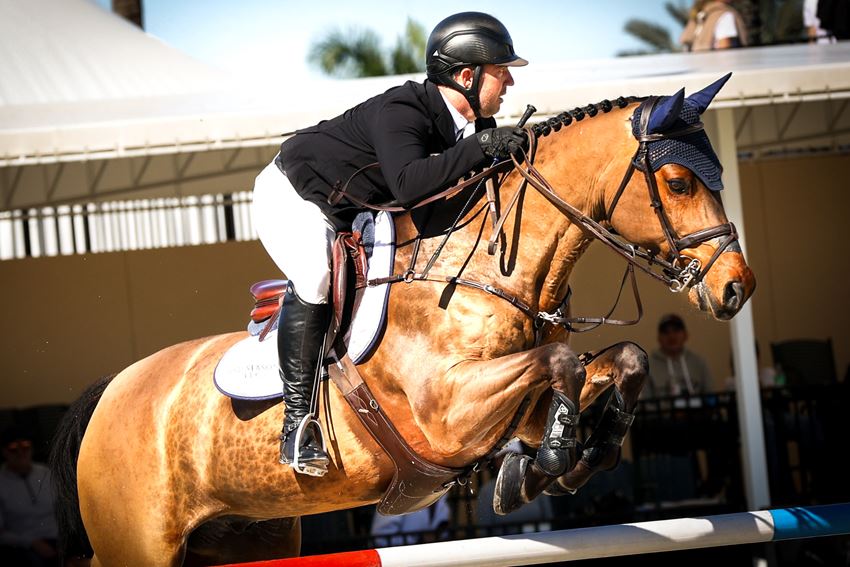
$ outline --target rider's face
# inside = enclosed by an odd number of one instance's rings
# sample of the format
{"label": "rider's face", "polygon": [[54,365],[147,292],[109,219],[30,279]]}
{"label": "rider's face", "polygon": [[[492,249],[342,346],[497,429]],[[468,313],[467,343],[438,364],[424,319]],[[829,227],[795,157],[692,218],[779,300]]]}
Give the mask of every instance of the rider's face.
{"label": "rider's face", "polygon": [[[515,83],[508,67],[494,64],[484,64],[482,68],[479,87],[480,116],[485,117],[491,117],[499,111],[502,102],[502,98],[508,87]],[[461,70],[456,80],[467,89],[471,88],[474,76],[473,68],[467,67]]]}
{"label": "rider's face", "polygon": [[482,117],[490,117],[494,115],[498,112],[503,101],[502,97],[504,96],[508,87],[513,85],[514,81],[509,68],[505,66],[489,64],[485,64],[482,70],[480,82],[479,98],[480,104],[480,113]]}

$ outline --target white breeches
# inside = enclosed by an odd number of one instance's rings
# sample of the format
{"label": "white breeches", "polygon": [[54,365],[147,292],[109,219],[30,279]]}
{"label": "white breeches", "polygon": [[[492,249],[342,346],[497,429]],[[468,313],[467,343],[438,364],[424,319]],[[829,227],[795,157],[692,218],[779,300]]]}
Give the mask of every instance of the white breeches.
{"label": "white breeches", "polygon": [[331,247],[336,233],[335,229],[317,205],[300,197],[287,178],[272,161],[256,178],[253,194],[252,216],[254,225],[262,244],[274,262],[292,283],[302,301],[314,304],[323,304],[328,302],[331,267]]}

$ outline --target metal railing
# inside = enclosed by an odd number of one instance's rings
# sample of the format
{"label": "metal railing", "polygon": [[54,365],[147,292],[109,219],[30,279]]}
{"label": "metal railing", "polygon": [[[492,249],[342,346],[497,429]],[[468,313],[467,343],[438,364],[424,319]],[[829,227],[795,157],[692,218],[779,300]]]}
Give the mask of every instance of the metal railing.
{"label": "metal railing", "polygon": [[250,190],[235,193],[68,205],[7,211],[0,212],[0,260],[174,247],[257,239],[250,212],[252,197]]}

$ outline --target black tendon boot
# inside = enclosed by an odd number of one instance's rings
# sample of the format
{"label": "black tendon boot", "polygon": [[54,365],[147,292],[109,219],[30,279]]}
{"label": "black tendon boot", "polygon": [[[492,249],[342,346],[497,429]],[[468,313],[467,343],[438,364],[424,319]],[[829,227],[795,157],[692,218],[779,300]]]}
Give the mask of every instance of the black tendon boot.
{"label": "black tendon boot", "polygon": [[284,305],[278,331],[278,351],[281,369],[280,370],[286,407],[280,446],[280,463],[294,465],[296,454],[296,440],[299,444],[297,472],[320,476],[326,472],[329,459],[318,438],[317,423],[303,427],[299,440],[299,426],[311,412],[311,404],[322,347],[328,324],[329,308],[327,304],[308,304],[299,298],[290,284],[284,300]]}
{"label": "black tendon boot", "polygon": [[557,477],[570,470],[575,463],[576,443],[576,429],[579,419],[579,414],[574,403],[564,394],[556,390],[553,395],[543,440],[536,457],[536,464],[545,475]]}
{"label": "black tendon boot", "polygon": [[597,472],[603,470],[611,470],[619,464],[621,449],[625,436],[634,420],[634,414],[624,411],[625,403],[621,394],[618,389],[614,388],[596,428],[587,440],[581,458],[574,469],[549,486],[545,492],[549,496],[557,496],[574,493],[586,484],[589,479]]}
{"label": "black tendon boot", "polygon": [[635,418],[634,414],[624,412],[625,403],[621,393],[615,388],[610,396],[598,425],[587,441],[581,460],[587,467],[595,471],[602,469],[611,470],[619,464],[621,449],[625,437]]}

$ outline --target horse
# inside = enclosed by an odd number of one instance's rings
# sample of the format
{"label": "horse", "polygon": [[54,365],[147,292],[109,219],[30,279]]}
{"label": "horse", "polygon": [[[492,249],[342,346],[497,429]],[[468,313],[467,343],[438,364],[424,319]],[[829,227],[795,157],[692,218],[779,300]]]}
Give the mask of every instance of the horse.
{"label": "horse", "polygon": [[[687,110],[702,113],[725,79],[693,95],[609,100],[568,111],[527,129],[533,145],[504,175],[495,200],[471,199],[472,207],[454,207],[461,212],[445,248],[442,229],[428,235],[419,230],[423,216],[415,211],[396,215],[397,265],[410,265],[413,276],[422,275],[422,259],[430,256],[430,276],[403,278],[391,287],[387,325],[377,350],[356,368],[405,441],[423,459],[445,467],[466,467],[485,459],[508,431],[539,454],[504,459],[494,506],[505,513],[542,493],[565,494],[580,488],[594,472],[615,466],[647,374],[647,354],[633,342],[620,343],[580,357],[569,346],[569,307],[564,302],[572,269],[594,238],[601,239],[621,255],[687,295],[691,305],[721,321],[731,318],[751,295],[756,283],[709,178],[653,152],[659,143],[703,136],[699,120],[683,120]],[[244,561],[299,554],[301,516],[376,503],[394,478],[394,465],[334,385],[323,384],[318,418],[326,434],[331,463],[324,477],[301,476],[277,462],[278,438],[284,405],[281,400],[240,404],[217,392],[211,376],[219,358],[246,334],[235,332],[172,345],[97,383],[73,405],[59,431],[53,459],[66,529],[91,543],[93,567],[122,565],[177,566],[205,535],[225,531],[236,544],[209,553],[210,561]],[[580,452],[575,439],[576,417],[609,388],[613,390],[599,426]],[[273,546],[238,545],[240,533],[233,523],[279,519]],[[493,247],[485,246],[481,236],[489,225]],[[498,222],[487,223],[489,209],[501,211]],[[445,202],[462,200],[469,190]]]}

